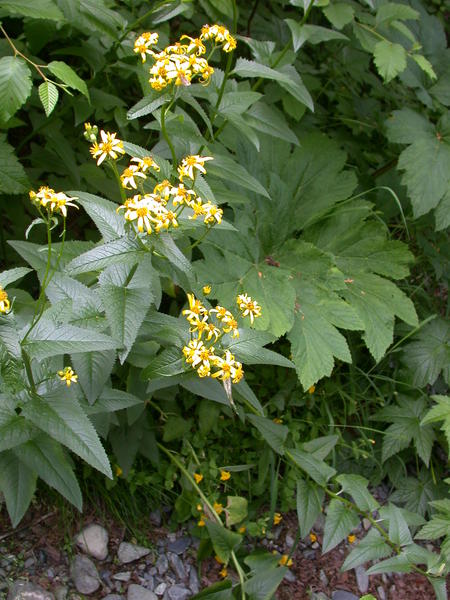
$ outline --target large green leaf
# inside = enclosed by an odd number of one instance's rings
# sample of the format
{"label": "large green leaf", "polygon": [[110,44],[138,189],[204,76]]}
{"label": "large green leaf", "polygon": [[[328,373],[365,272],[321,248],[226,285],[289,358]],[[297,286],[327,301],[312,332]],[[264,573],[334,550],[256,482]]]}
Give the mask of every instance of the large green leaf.
{"label": "large green leaf", "polygon": [[330,478],[336,473],[335,469],[331,467],[323,461],[317,458],[313,454],[297,449],[289,449],[288,454],[295,464],[320,485],[325,485]]}
{"label": "large green leaf", "polygon": [[26,403],[23,409],[24,416],[50,436],[66,446],[91,465],[108,477],[112,478],[110,464],[96,431],[74,396],[65,390],[60,390],[47,395],[45,400],[36,396]]}
{"label": "large green leaf", "polygon": [[32,86],[31,76],[31,72],[27,64],[22,58],[18,57],[5,56],[0,59],[0,119],[7,122],[25,102],[30,94]]}
{"label": "large green leaf", "polygon": [[228,563],[231,556],[231,552],[237,549],[243,539],[242,535],[231,531],[211,520],[207,520],[206,525],[212,544],[217,555],[223,562]]}
{"label": "large green leaf", "polygon": [[294,50],[297,51],[307,42],[311,44],[318,44],[324,42],[335,40],[348,40],[347,36],[337,31],[319,26],[304,24],[303,25],[291,19],[285,19],[291,31]]}
{"label": "large green leaf", "polygon": [[367,488],[369,481],[360,475],[348,474],[342,474],[336,477],[336,481],[341,485],[343,491],[351,495],[358,508],[366,512],[371,512],[375,510],[379,507],[378,503],[370,493]]}
{"label": "large green leaf", "polygon": [[244,589],[247,597],[251,600],[271,600],[274,596],[275,592],[282,581],[288,570],[286,567],[278,567],[259,572],[244,583]]}
{"label": "large green leaf", "polygon": [[36,473],[30,469],[12,452],[2,452],[0,455],[0,489],[4,496],[7,508],[13,527],[16,527],[21,520],[27,509],[33,497],[36,486]]}
{"label": "large green leaf", "polygon": [[64,16],[63,14],[53,0],[2,0],[1,9],[5,10],[11,14],[34,18],[35,19],[46,19],[58,21],[64,21]]}
{"label": "large green leaf", "polygon": [[352,511],[342,502],[336,499],[332,499],[328,507],[324,528],[323,551],[325,553],[333,549],[338,544],[353,530],[359,525],[359,519],[356,513]]}
{"label": "large green leaf", "polygon": [[26,420],[23,415],[18,415],[14,409],[4,406],[0,406],[0,452],[13,448],[31,439],[35,431],[34,427]]}
{"label": "large green leaf", "polygon": [[125,232],[125,221],[122,214],[117,213],[118,205],[101,197],[81,191],[68,191],[69,195],[77,198],[78,203],[82,206],[94,222],[101,234],[105,243],[124,236]]}
{"label": "large green leaf", "polygon": [[22,278],[32,270],[24,267],[17,267],[11,269],[0,272],[0,286],[4,288],[14,282]]}
{"label": "large green leaf", "polygon": [[411,340],[404,348],[402,354],[402,360],[409,370],[412,378],[412,384],[418,387],[424,387],[427,385],[433,385],[441,372],[446,383],[450,385],[450,322],[438,317],[423,327]]}
{"label": "large green leaf", "polygon": [[60,61],[53,61],[48,64],[48,68],[52,74],[59,78],[64,84],[71,88],[80,91],[89,101],[89,94],[88,89],[86,84],[77,74],[71,67],[64,62]]}
{"label": "large green leaf", "polygon": [[297,494],[296,498],[297,506],[297,513],[301,538],[305,538],[311,530],[316,520],[319,516],[321,514],[324,497],[324,490],[308,480],[302,479],[297,480]]}
{"label": "large green leaf", "polygon": [[271,364],[291,368],[295,367],[293,363],[283,356],[271,350],[263,348],[263,346],[275,340],[274,336],[264,332],[247,329],[241,329],[239,337],[235,338],[230,337],[226,338],[226,344],[232,353],[241,361],[246,364]]}
{"label": "large green leaf", "polygon": [[284,445],[289,431],[287,427],[277,423],[267,418],[258,415],[248,414],[247,417],[252,424],[256,427],[263,437],[266,442],[278,453],[282,455],[284,454]]}
{"label": "large green leaf", "polygon": [[6,136],[0,134],[0,192],[8,194],[22,194],[29,189],[29,184],[27,176],[23,167],[15,155],[13,147],[6,142]]}
{"label": "large green leaf", "polygon": [[391,554],[392,550],[378,531],[372,528],[368,533],[352,550],[346,558],[342,567],[343,570],[348,570],[356,567],[369,561],[376,560],[387,557]]}
{"label": "large green leaf", "polygon": [[129,265],[135,264],[144,253],[144,252],[137,241],[125,237],[114,240],[98,246],[74,258],[67,266],[69,273],[73,275],[100,270],[112,265],[125,263]]}
{"label": "large green leaf", "polygon": [[72,365],[79,378],[79,382],[89,403],[93,404],[101,393],[105,384],[110,376],[116,359],[116,352],[113,350],[105,350],[92,352],[72,353]]}
{"label": "large green leaf", "polygon": [[436,395],[432,396],[432,398],[436,403],[425,415],[421,421],[421,425],[424,425],[441,421],[443,421],[443,424],[441,428],[444,432],[449,446],[450,448],[450,396]]}
{"label": "large green leaf", "polygon": [[379,73],[387,83],[405,70],[407,65],[407,54],[405,48],[399,44],[391,42],[385,39],[376,44],[374,50],[374,61]]}

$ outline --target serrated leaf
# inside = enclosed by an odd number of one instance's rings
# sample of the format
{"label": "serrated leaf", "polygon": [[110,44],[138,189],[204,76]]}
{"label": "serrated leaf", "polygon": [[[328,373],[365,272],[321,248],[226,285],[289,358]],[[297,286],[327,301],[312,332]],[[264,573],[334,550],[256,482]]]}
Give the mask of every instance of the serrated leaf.
{"label": "serrated leaf", "polygon": [[181,379],[180,385],[192,393],[199,396],[224,405],[229,406],[230,402],[224,388],[217,380],[209,378],[199,378],[197,374],[192,374]]}
{"label": "serrated leaf", "polygon": [[127,392],[107,387],[105,387],[93,405],[84,407],[86,414],[91,415],[102,413],[114,412],[119,410],[123,410],[143,403],[143,400]]}
{"label": "serrated leaf", "polygon": [[427,75],[432,79],[437,79],[437,76],[434,70],[432,65],[428,59],[422,55],[418,54],[412,54],[412,58]]}
{"label": "serrated leaf", "polygon": [[295,68],[291,65],[287,65],[277,68],[279,72],[288,77],[288,80],[283,78],[278,80],[278,84],[284,89],[290,93],[292,97],[293,97],[302,104],[306,106],[312,111],[314,111],[314,105],[313,100],[302,79]]}
{"label": "serrated leaf", "polygon": [[59,93],[58,89],[52,82],[46,81],[39,85],[38,90],[39,97],[44,108],[45,113],[47,117],[51,114],[54,109],[58,101]]}
{"label": "serrated leaf", "polygon": [[82,498],[80,489],[71,464],[64,453],[60,444],[49,437],[45,434],[41,434],[40,436],[24,444],[18,449],[14,450],[16,457],[26,464],[29,469],[34,472],[50,486],[54,488],[77,508],[81,511],[82,507]]}
{"label": "serrated leaf", "polygon": [[225,509],[226,519],[226,523],[227,527],[241,523],[247,516],[248,512],[248,501],[246,498],[238,496],[227,496],[227,504]]}
{"label": "serrated leaf", "polygon": [[367,488],[369,481],[362,476],[350,474],[342,474],[336,477],[336,481],[341,485],[343,491],[350,495],[359,509],[366,512],[371,512],[378,508],[379,504],[370,493]]}
{"label": "serrated leaf", "polygon": [[382,512],[380,510],[380,516],[384,519],[388,518],[389,524],[389,539],[397,545],[400,546],[404,546],[412,543],[412,538],[406,521],[400,509],[394,505],[391,504],[387,507],[383,507]]}
{"label": "serrated leaf", "polygon": [[130,109],[127,114],[127,119],[132,120],[152,113],[159,108],[168,101],[168,93],[164,92],[157,92],[155,91],[145,96]]}
{"label": "serrated leaf", "polygon": [[71,355],[72,361],[72,365],[79,378],[79,383],[89,403],[93,404],[101,393],[105,384],[110,376],[116,359],[116,352],[113,350],[104,350],[91,352],[75,353]]}
{"label": "serrated leaf", "polygon": [[9,516],[14,529],[19,523],[27,510],[35,491],[37,477],[35,472],[30,469],[22,462],[16,456],[13,452],[2,452],[0,455],[0,489],[4,496]]}
{"label": "serrated leaf", "polygon": [[389,82],[405,70],[407,65],[407,55],[404,47],[396,43],[392,43],[387,40],[382,40],[376,44],[373,53],[374,61],[379,73],[387,84]]}
{"label": "serrated leaf", "polygon": [[449,446],[450,448],[450,396],[435,395],[431,397],[437,404],[432,407],[421,421],[421,425],[429,424],[435,422],[444,421],[441,428],[444,432]]}
{"label": "serrated leaf", "polygon": [[[252,106],[246,113],[246,123],[256,130],[274,137],[282,139],[299,146],[298,138],[291,129],[282,112],[274,107],[262,102]],[[288,88],[293,86],[290,78],[287,78],[288,82]],[[304,94],[300,94],[305,101],[306,97]],[[280,86],[282,80],[279,80]]]}
{"label": "serrated leaf", "polygon": [[343,3],[335,2],[337,3],[331,3],[323,8],[323,12],[332,25],[338,29],[342,29],[346,25],[352,21],[354,16],[354,9],[351,5]]}
{"label": "serrated leaf", "polygon": [[15,410],[0,406],[0,452],[11,449],[31,439],[35,431],[31,424],[23,416],[16,413]]}
{"label": "serrated leaf", "polygon": [[153,379],[161,377],[167,377],[185,372],[186,369],[180,350],[176,348],[168,348],[154,358],[152,360],[148,367],[143,370],[141,376],[142,379]]}
{"label": "serrated leaf", "polygon": [[285,19],[285,21],[288,25],[291,31],[293,42],[294,51],[296,52],[307,42],[313,44],[317,44],[328,41],[337,40],[348,40],[348,37],[341,33],[324,27],[313,25],[303,25],[291,19]]}
{"label": "serrated leaf", "polygon": [[297,494],[296,498],[297,512],[301,538],[303,539],[308,535],[319,515],[321,514],[324,497],[324,490],[307,480],[301,479],[297,481]]}
{"label": "serrated leaf", "polygon": [[244,589],[249,600],[270,600],[273,598],[276,591],[282,581],[288,570],[286,567],[277,567],[263,572],[259,572],[244,583]]}
{"label": "serrated leaf", "polygon": [[328,507],[324,528],[323,549],[323,553],[330,551],[344,539],[352,531],[359,525],[359,517],[342,502],[336,499],[332,499]]}
{"label": "serrated leaf", "polygon": [[227,337],[227,346],[234,355],[242,362],[246,364],[269,364],[281,366],[289,368],[294,368],[294,364],[289,360],[283,356],[271,350],[262,347],[275,340],[274,336],[260,331],[245,329],[241,329],[238,338]]}
{"label": "serrated leaf", "polygon": [[96,431],[78,403],[75,397],[64,390],[55,390],[44,399],[36,396],[26,403],[23,409],[24,416],[50,436],[66,446],[100,472],[112,479],[110,464]]}
{"label": "serrated leaf", "polygon": [[315,457],[314,455],[304,451],[296,449],[289,449],[288,453],[290,458],[294,461],[296,465],[310,476],[315,481],[320,485],[325,485],[328,480],[337,472],[331,467],[323,461]]}
{"label": "serrated leaf", "polygon": [[235,91],[224,93],[217,111],[227,116],[234,115],[240,115],[246,111],[249,107],[263,97],[261,93],[250,91]]}
{"label": "serrated leaf", "polygon": [[123,28],[126,22],[118,11],[111,10],[104,5],[103,1],[95,0],[79,0],[79,9],[94,29],[102,31],[114,39],[118,38],[119,31]]}
{"label": "serrated leaf", "polygon": [[403,553],[396,556],[389,558],[378,563],[372,566],[367,570],[367,574],[370,575],[395,572],[398,573],[409,573],[412,569],[412,561],[406,556],[407,555]]}
{"label": "serrated leaf", "polygon": [[434,516],[429,522],[424,525],[416,535],[414,539],[421,539],[432,540],[440,538],[446,536],[450,536],[450,520],[448,516]]}
{"label": "serrated leaf", "polygon": [[5,56],[0,59],[0,119],[7,122],[26,101],[32,89],[31,72],[27,64],[22,58],[18,57]]}
{"label": "serrated leaf", "polygon": [[31,269],[23,267],[18,267],[7,270],[0,272],[0,287],[4,288],[22,278],[26,275],[31,272]]}
{"label": "serrated leaf", "polygon": [[344,571],[355,568],[358,566],[373,560],[378,560],[390,555],[392,551],[391,547],[387,544],[378,531],[374,529],[370,529],[368,533],[352,550],[346,558],[342,567]]}
{"label": "serrated leaf", "polygon": [[53,0],[2,0],[1,9],[5,10],[10,13],[16,15],[20,15],[37,19],[47,19],[57,21],[63,21],[65,17]]}
{"label": "serrated leaf", "polygon": [[252,424],[257,428],[266,442],[272,447],[274,451],[281,455],[284,455],[284,445],[289,431],[287,427],[261,416],[251,414],[247,414],[247,417]]}
{"label": "serrated leaf", "polygon": [[329,435],[315,438],[309,441],[302,444],[300,448],[312,454],[320,460],[324,460],[333,449],[336,445],[339,439],[339,435]]}
{"label": "serrated leaf", "polygon": [[217,555],[224,563],[228,563],[232,551],[236,550],[242,541],[243,537],[239,534],[229,530],[215,522],[206,519],[206,526],[214,549]]}
{"label": "serrated leaf", "polygon": [[120,264],[126,264],[131,265],[135,264],[144,253],[137,242],[128,238],[120,238],[96,247],[76,257],[67,265],[67,269],[70,274],[74,275],[103,269],[111,265]]}
{"label": "serrated leaf", "polygon": [[450,384],[450,324],[445,320],[440,318],[436,318],[421,329],[418,332],[404,348],[402,354],[402,361],[408,368],[412,378],[412,385],[419,387],[424,387],[427,385],[433,385],[441,372],[445,381]]}
{"label": "serrated leaf", "polygon": [[[13,147],[6,142],[6,135],[0,135],[0,192],[8,194],[21,194],[25,192],[29,189],[29,184],[27,176],[23,167],[15,155]],[[1,117],[1,106],[0,108],[0,119]]]}
{"label": "serrated leaf", "polygon": [[267,191],[258,180],[251,175],[243,166],[231,158],[223,155],[216,155],[213,162],[212,160],[208,165],[208,173],[225,180],[230,180],[234,183],[259,194],[266,197],[269,197]]}
{"label": "serrated leaf", "polygon": [[409,20],[407,19],[417,20],[420,16],[419,12],[415,10],[411,7],[405,4],[391,2],[380,6],[377,11],[376,20],[377,25],[395,20]]}
{"label": "serrated leaf", "polygon": [[86,84],[69,65],[62,61],[53,61],[48,64],[48,68],[52,74],[59,78],[64,84],[71,88],[79,91],[89,100],[89,92]]}

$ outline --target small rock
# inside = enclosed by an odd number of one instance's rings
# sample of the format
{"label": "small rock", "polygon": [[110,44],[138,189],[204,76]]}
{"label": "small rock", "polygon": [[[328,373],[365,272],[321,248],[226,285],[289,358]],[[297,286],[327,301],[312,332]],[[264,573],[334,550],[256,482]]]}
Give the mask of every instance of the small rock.
{"label": "small rock", "polygon": [[293,537],[291,535],[287,534],[285,538],[285,542],[286,548],[290,550],[294,545],[295,541]]}
{"label": "small rock", "polygon": [[156,527],[160,527],[162,521],[161,517],[161,513],[159,509],[156,510],[151,512],[149,517],[152,524],[156,526]]}
{"label": "small rock", "polygon": [[325,522],[325,515],[322,513],[320,513],[315,522],[313,526],[313,530],[317,533],[321,533],[323,530]]}
{"label": "small rock", "polygon": [[158,558],[156,563],[155,565],[160,576],[166,573],[169,567],[168,560],[166,556],[167,555],[161,554]]}
{"label": "small rock", "polygon": [[75,538],[75,542],[82,551],[99,560],[105,560],[108,554],[108,544],[109,538],[106,529],[97,524],[90,524],[81,531]]}
{"label": "small rock", "polygon": [[362,525],[363,523],[363,527],[366,531],[370,529],[371,525],[369,519],[365,518],[363,518]]}
{"label": "small rock", "polygon": [[134,561],[146,556],[150,553],[150,549],[140,546],[135,545],[127,542],[122,542],[119,547],[118,552],[118,559],[121,564],[126,564]]}
{"label": "small rock", "polygon": [[189,587],[191,591],[194,595],[199,593],[200,589],[200,584],[198,576],[196,569],[192,566],[189,577]]}
{"label": "small rock", "polygon": [[147,589],[140,585],[135,584],[131,584],[128,588],[127,596],[127,600],[157,600],[156,595],[151,591]]}
{"label": "small rock", "polygon": [[313,592],[311,596],[310,600],[328,600],[328,597],[322,592]]}
{"label": "small rock", "polygon": [[186,571],[184,566],[181,560],[178,555],[173,553],[169,553],[168,555],[172,568],[174,571],[178,579],[183,580],[187,577]]}
{"label": "small rock", "polygon": [[335,590],[332,594],[332,600],[359,600],[359,598],[355,595],[354,594],[347,591],[341,590]]}
{"label": "small rock", "polygon": [[27,569],[28,569],[34,565],[36,561],[34,557],[30,557],[26,559],[24,563],[24,568]]}
{"label": "small rock", "polygon": [[66,600],[68,595],[68,588],[65,586],[58,586],[55,590],[54,594],[56,600]]}
{"label": "small rock", "polygon": [[20,581],[16,581],[11,588],[8,595],[7,600],[55,600],[54,596],[53,594],[34,584],[26,582]]}
{"label": "small rock", "polygon": [[320,548],[320,544],[318,542],[314,542],[311,547],[314,549],[316,549]]}
{"label": "small rock", "polygon": [[102,599],[104,600],[125,600],[123,596],[118,594],[109,594]]}
{"label": "small rock", "polygon": [[296,581],[296,577],[294,573],[290,571],[287,571],[284,577],[284,580],[289,581],[287,582],[293,583]]}
{"label": "small rock", "polygon": [[307,559],[311,559],[315,558],[316,554],[315,550],[306,550],[303,552],[303,556]]}
{"label": "small rock", "polygon": [[183,554],[191,544],[191,539],[188,537],[180,537],[174,541],[169,542],[167,548],[169,551],[179,555]]}
{"label": "small rock", "polygon": [[367,593],[369,585],[369,577],[365,569],[361,564],[354,569],[359,592],[363,594]]}
{"label": "small rock", "polygon": [[171,532],[167,534],[167,539],[171,542],[175,542],[177,538],[176,534]]}
{"label": "small rock", "polygon": [[100,584],[100,579],[96,568],[93,562],[87,557],[83,555],[76,555],[71,564],[70,572],[77,591],[83,594],[91,594],[99,588]]}
{"label": "small rock", "polygon": [[128,582],[129,581],[131,576],[131,572],[119,572],[115,574],[114,574],[112,578],[116,580],[124,582]]}
{"label": "small rock", "polygon": [[167,593],[170,600],[186,600],[191,594],[190,590],[187,589],[180,585],[174,585],[169,588],[168,587]]}
{"label": "small rock", "polygon": [[155,594],[159,596],[163,596],[166,590],[167,586],[168,585],[164,582],[161,582],[154,590]]}
{"label": "small rock", "polygon": [[158,571],[157,571],[156,567],[151,567],[149,570],[149,574],[153,576],[155,576],[156,575]]}
{"label": "small rock", "polygon": [[323,569],[321,569],[320,572],[319,577],[321,582],[324,587],[327,587],[328,585],[328,579]]}
{"label": "small rock", "polygon": [[386,600],[386,594],[384,589],[382,586],[378,586],[377,588],[377,592],[379,597],[379,600]]}

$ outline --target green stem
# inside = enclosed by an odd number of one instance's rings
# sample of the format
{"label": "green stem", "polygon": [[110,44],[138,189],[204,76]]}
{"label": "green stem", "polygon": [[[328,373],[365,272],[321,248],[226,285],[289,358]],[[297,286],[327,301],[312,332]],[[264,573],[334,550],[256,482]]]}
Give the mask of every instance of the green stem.
{"label": "green stem", "polygon": [[25,368],[31,389],[33,393],[36,393],[36,388],[32,371],[31,362],[29,357],[25,350],[22,347],[21,352],[22,358]]}
{"label": "green stem", "polygon": [[207,227],[205,232],[202,234],[200,238],[189,247],[191,250],[200,244],[206,237],[210,231],[211,231],[212,227]]}
{"label": "green stem", "polygon": [[107,164],[108,164],[113,172],[114,175],[118,185],[120,194],[121,196],[122,202],[125,203],[127,199],[126,193],[123,187],[117,167],[115,162],[112,158],[110,161],[109,159]]}
{"label": "green stem", "polygon": [[170,102],[162,107],[161,112],[161,130],[162,134],[168,145],[172,156],[173,168],[176,168],[177,160],[175,150],[171,140],[167,132],[166,125],[166,115],[169,111],[174,102],[174,97]]}

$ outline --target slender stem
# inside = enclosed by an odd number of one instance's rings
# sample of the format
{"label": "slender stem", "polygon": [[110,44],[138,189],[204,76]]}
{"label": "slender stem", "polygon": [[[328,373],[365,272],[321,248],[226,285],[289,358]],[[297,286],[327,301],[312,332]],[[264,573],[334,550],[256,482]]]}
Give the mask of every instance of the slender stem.
{"label": "slender stem", "polygon": [[22,348],[21,351],[22,358],[25,368],[31,389],[33,393],[36,393],[36,388],[32,371],[31,362],[29,357],[26,351]]}
{"label": "slender stem", "polygon": [[124,204],[127,199],[126,193],[123,187],[117,167],[115,161],[112,159],[107,162],[110,167],[116,179],[118,185],[121,198]]}
{"label": "slender stem", "polygon": [[[32,65],[38,72],[45,81],[50,81],[45,75],[42,71],[40,67],[46,68],[46,65],[39,65],[34,62],[21,52],[19,51],[10,38],[4,28],[0,24],[0,29],[4,35],[6,39],[12,48],[14,52],[14,56],[19,56]],[[51,82],[54,83],[56,82]]]}
{"label": "slender stem", "polygon": [[191,249],[192,249],[199,245],[205,238],[208,234],[211,231],[212,227],[207,227],[205,231],[198,240],[197,240],[188,248]]}
{"label": "slender stem", "polygon": [[169,103],[163,106],[161,110],[161,130],[162,134],[168,145],[172,156],[173,168],[176,168],[177,160],[175,150],[171,140],[167,132],[166,125],[166,115],[169,111],[173,104],[174,100],[173,98]]}

